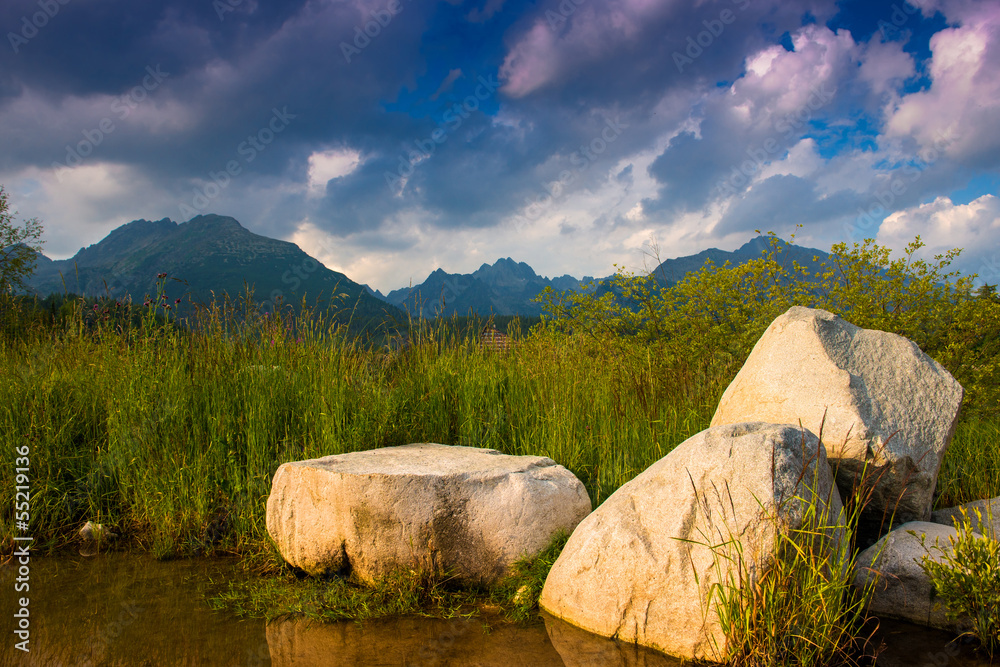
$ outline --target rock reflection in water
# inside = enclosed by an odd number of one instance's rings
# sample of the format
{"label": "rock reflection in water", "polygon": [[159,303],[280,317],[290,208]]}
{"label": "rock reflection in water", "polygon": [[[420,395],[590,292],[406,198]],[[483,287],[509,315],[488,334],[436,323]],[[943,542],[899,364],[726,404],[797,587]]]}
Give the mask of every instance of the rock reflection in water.
{"label": "rock reflection in water", "polygon": [[444,667],[448,666],[509,667],[524,665],[562,667],[563,662],[546,635],[545,628],[540,622],[519,628],[491,618],[491,627],[486,628],[482,619],[455,619],[445,620],[408,617],[361,623],[343,622],[326,624],[299,617],[274,620],[266,627],[272,665],[283,667],[313,665],[355,665],[397,667]]}
{"label": "rock reflection in water", "polygon": [[[20,594],[30,599],[30,652],[26,654],[13,648],[12,614],[0,618],[0,631],[8,643],[0,649],[0,665],[36,665],[50,667],[165,665],[268,665],[269,659],[263,621],[242,621],[210,609],[204,599],[205,584],[211,579],[222,581],[242,574],[231,559],[202,559],[159,562],[147,555],[99,554],[90,558],[56,558],[32,557],[28,593]],[[0,587],[13,592],[16,568],[9,563],[0,568]]]}
{"label": "rock reflection in water", "polygon": [[900,621],[884,619],[880,623],[880,628],[875,641],[882,640],[886,647],[877,660],[877,667],[987,667],[991,665],[1000,665],[1000,658],[991,663],[986,657],[984,653],[975,651],[970,644],[952,640],[955,636],[949,633]]}
{"label": "rock reflection in water", "polygon": [[[13,650],[13,614],[0,618],[0,633],[10,642],[0,650],[0,665],[90,666],[95,665],[239,665],[255,667],[270,665],[514,667],[524,665],[547,667],[676,667],[679,661],[634,645],[618,643],[586,632],[551,617],[526,626],[513,626],[492,618],[487,632],[482,619],[439,620],[409,617],[366,622],[316,623],[299,616],[266,624],[260,620],[241,621],[226,613],[212,612],[203,598],[209,578],[220,584],[244,574],[231,560],[182,560],[162,563],[144,555],[100,554],[92,558],[32,558],[30,580],[31,654]],[[991,663],[968,646],[951,643],[949,634],[903,623],[884,621],[879,634],[888,647],[879,658],[879,667],[986,667]],[[13,595],[16,570],[9,561],[0,570],[0,586]]]}
{"label": "rock reflection in water", "polygon": [[562,664],[566,667],[676,667],[683,664],[680,660],[646,649],[635,644],[614,641],[587,632],[549,615],[544,615],[545,626],[551,643],[562,658]]}

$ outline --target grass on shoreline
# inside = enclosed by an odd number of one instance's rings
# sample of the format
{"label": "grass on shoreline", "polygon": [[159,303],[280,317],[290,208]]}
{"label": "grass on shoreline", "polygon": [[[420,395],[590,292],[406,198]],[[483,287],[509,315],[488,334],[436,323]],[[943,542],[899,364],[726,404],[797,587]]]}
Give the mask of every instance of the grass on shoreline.
{"label": "grass on shoreline", "polygon": [[[285,461],[416,442],[489,447],[508,453],[549,456],[583,480],[595,505],[686,438],[707,427],[716,401],[730,377],[657,359],[642,348],[611,354],[574,339],[540,332],[520,340],[510,353],[480,351],[474,339],[424,327],[401,352],[364,346],[334,330],[319,331],[296,324],[296,336],[289,335],[292,323],[280,317],[247,318],[215,310],[195,333],[156,323],[131,327],[100,321],[88,325],[82,312],[61,327],[43,326],[0,342],[0,366],[9,380],[0,385],[0,433],[6,443],[29,447],[31,464],[31,531],[39,550],[56,550],[70,543],[87,519],[111,526],[122,539],[162,557],[222,552],[262,558],[271,549],[265,528],[264,506],[275,469]],[[0,541],[9,546],[14,535],[13,478],[5,477]],[[14,468],[14,450],[4,448],[3,465]]]}
{"label": "grass on shoreline", "polygon": [[[148,551],[161,558],[207,554],[237,554],[249,570],[270,574],[246,590],[232,589],[218,596],[218,604],[257,616],[297,610],[327,618],[423,613],[445,616],[466,613],[474,598],[498,606],[514,619],[530,616],[554,552],[493,592],[457,591],[446,582],[404,577],[368,591],[346,582],[298,581],[283,573],[265,528],[265,504],[274,472],[282,462],[415,442],[488,447],[510,454],[547,455],[582,479],[595,507],[617,489],[693,434],[707,428],[721,394],[744,362],[740,355],[665,353],[655,346],[618,338],[612,343],[542,325],[525,337],[512,327],[516,345],[506,354],[480,350],[473,334],[449,326],[416,323],[407,345],[393,349],[360,343],[339,328],[285,315],[265,315],[224,303],[202,312],[195,328],[184,330],[144,312],[117,314],[112,301],[85,310],[81,303],[57,322],[38,322],[9,304],[0,308],[0,436],[6,444],[1,461],[8,471],[15,467],[15,448],[29,446],[31,505],[30,531],[37,551],[56,552],[74,543],[76,530],[88,519],[107,525],[120,536],[118,543]],[[979,412],[962,416],[941,470],[937,508],[1000,494],[1000,415]],[[15,536],[14,475],[3,475],[0,542],[9,549]]]}

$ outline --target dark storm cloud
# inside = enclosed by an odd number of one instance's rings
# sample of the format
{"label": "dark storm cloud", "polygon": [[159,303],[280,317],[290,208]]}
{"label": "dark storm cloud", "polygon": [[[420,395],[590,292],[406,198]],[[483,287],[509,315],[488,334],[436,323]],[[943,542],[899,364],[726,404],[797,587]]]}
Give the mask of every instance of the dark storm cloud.
{"label": "dark storm cloud", "polygon": [[[559,4],[485,3],[475,16],[485,23],[462,27],[471,8],[400,1],[401,10],[370,39],[357,33],[381,6],[344,3],[225,3],[234,10],[220,12],[211,2],[184,0],[153,4],[113,1],[97,4],[70,1],[26,44],[2,52],[0,115],[6,112],[4,168],[28,164],[48,168],[108,117],[117,125],[89,160],[123,163],[142,170],[182,198],[239,155],[240,148],[266,126],[275,108],[296,116],[285,131],[243,167],[231,188],[251,187],[257,176],[303,176],[305,160],[313,150],[342,145],[361,152],[373,161],[329,189],[317,222],[343,233],[355,228],[376,229],[386,217],[413,206],[427,211],[443,226],[488,226],[523,207],[568,169],[575,176],[564,191],[593,186],[603,178],[601,167],[648,141],[644,115],[673,88],[684,89],[700,79],[736,75],[748,45],[766,43],[768,31],[796,27],[803,11],[740,0],[704,4],[696,11],[679,4],[657,13],[627,40],[603,23],[601,2],[586,6],[552,26],[558,76],[536,90],[514,96],[501,92],[467,119],[429,159],[416,166],[402,197],[392,197],[384,179],[406,144],[427,137],[440,123],[440,111],[427,113],[426,103],[437,109],[465,98],[477,72],[497,72],[508,48],[550,12],[560,12]],[[125,96],[141,82],[147,65],[170,74],[130,118],[117,119],[108,107],[83,104],[97,96]],[[603,123],[610,114],[628,115],[635,130],[591,160],[569,165],[572,156],[600,136]],[[724,9],[735,17],[692,62],[679,67],[672,54],[687,49],[687,39],[716,26]],[[17,0],[0,9],[0,24],[15,32],[23,17],[37,11],[37,2]],[[519,129],[492,120],[501,102],[515,119],[530,119]],[[769,20],[765,32],[756,26],[763,16]],[[407,106],[406,90],[420,99]]]}
{"label": "dark storm cloud", "polygon": [[[212,58],[233,59],[265,40],[306,4],[305,0],[276,3],[253,3],[245,0],[220,16],[213,3],[202,0],[176,0],[150,3],[113,0],[94,2],[70,0],[7,0],[0,7],[0,28],[4,36],[0,57],[0,77],[12,88],[26,86],[45,89],[50,95],[100,93],[113,94],[133,84],[135,63],[157,62],[179,77],[199,69]],[[32,35],[24,44],[24,35]],[[219,0],[227,4],[233,0]]]}
{"label": "dark storm cloud", "polygon": [[[746,159],[746,152],[776,133],[774,118],[741,128],[721,91],[744,75],[744,58],[810,22],[827,20],[837,12],[833,1],[725,0],[697,3],[632,0],[559,0],[429,4],[398,0],[396,12],[385,13],[392,2],[288,2],[178,0],[162,3],[54,1],[60,8],[18,52],[0,47],[0,168],[51,167],[110,117],[116,126],[84,162],[115,162],[140,170],[181,202],[190,201],[234,160],[241,170],[226,187],[229,198],[254,190],[263,179],[283,179],[304,187],[289,190],[256,222],[275,235],[287,234],[306,214],[318,228],[335,234],[374,233],[407,211],[441,228],[488,227],[538,201],[558,201],[571,192],[602,186],[618,159],[648,148],[656,138],[696,116],[701,129],[678,133],[648,171],[663,186],[659,199],[644,202],[647,212],[699,209],[716,196],[715,187]],[[363,159],[356,171],[330,182],[321,200],[309,200],[305,191],[309,154],[330,149],[356,150]],[[125,118],[117,117],[110,106],[141,84],[149,66],[170,74]],[[38,11],[38,0],[15,0],[0,7],[0,30],[17,32],[23,17]],[[445,115],[474,96],[481,77],[502,83],[455,125]],[[277,112],[291,120],[260,149],[254,147]],[[724,224],[739,227],[746,224],[736,206]],[[803,135],[781,139],[777,157]],[[742,97],[759,103],[767,95],[750,90]],[[443,126],[445,141],[431,140]],[[618,126],[609,141],[608,123]]]}

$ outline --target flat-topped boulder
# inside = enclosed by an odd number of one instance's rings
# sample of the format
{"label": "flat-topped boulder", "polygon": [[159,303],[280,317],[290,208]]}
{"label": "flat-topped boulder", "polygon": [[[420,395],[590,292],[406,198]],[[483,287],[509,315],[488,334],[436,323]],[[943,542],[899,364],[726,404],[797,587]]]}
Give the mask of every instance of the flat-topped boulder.
{"label": "flat-topped boulder", "polygon": [[877,529],[884,516],[896,510],[895,522],[928,521],[940,464],[953,435],[964,388],[939,364],[920,350],[914,342],[893,333],[862,329],[829,312],[794,306],[771,323],[722,397],[711,425],[752,421],[798,424],[818,434],[822,423],[822,438],[831,464],[838,468],[837,479],[842,495],[851,493],[867,461],[869,471],[880,475],[863,522]]}
{"label": "flat-topped boulder", "polygon": [[853,583],[858,589],[873,584],[873,591],[868,610],[875,615],[905,620],[913,623],[956,632],[963,632],[971,627],[971,619],[965,618],[954,621],[948,620],[944,607],[936,602],[932,583],[920,565],[924,557],[928,557],[936,562],[943,562],[945,554],[952,555],[951,539],[957,536],[956,528],[930,522],[909,522],[896,528],[858,555]]}
{"label": "flat-topped boulder", "polygon": [[932,522],[954,527],[955,521],[961,521],[961,510],[965,509],[969,518],[972,529],[976,532],[995,540],[1000,540],[1000,496],[992,499],[975,501],[960,506],[934,511],[931,517]]}
{"label": "flat-topped boulder", "polygon": [[[795,426],[749,423],[714,427],[694,435],[614,493],[576,528],[546,579],[539,604],[544,611],[584,630],[690,659],[722,659],[727,647],[714,607],[708,608],[714,584],[735,578],[736,542],[743,553],[742,571],[753,579],[765,573],[774,561],[780,530],[793,530],[803,525],[805,503],[814,499],[820,511],[828,514],[829,537],[815,548],[839,549],[845,521],[841,501],[823,450],[816,436]],[[710,545],[731,545],[717,558]]]}
{"label": "flat-topped boulder", "polygon": [[568,470],[546,457],[505,455],[496,450],[425,443],[371,450],[286,463],[278,467],[267,503],[266,526],[286,562],[311,574],[350,573],[367,582],[403,569],[442,575],[448,573],[468,583],[489,584],[502,577],[516,559],[543,550],[557,531],[570,532],[592,509],[585,486]]}

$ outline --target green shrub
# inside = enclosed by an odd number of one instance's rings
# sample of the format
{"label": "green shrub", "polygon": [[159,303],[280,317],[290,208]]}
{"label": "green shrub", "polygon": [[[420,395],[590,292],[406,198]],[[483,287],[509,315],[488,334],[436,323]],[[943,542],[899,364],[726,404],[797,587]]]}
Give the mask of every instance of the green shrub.
{"label": "green shrub", "polygon": [[915,258],[924,245],[918,235],[901,258],[891,259],[890,249],[870,239],[850,247],[843,243],[834,245],[827,261],[818,262],[815,272],[782,257],[786,244],[771,233],[771,248],[759,258],[738,266],[707,264],[670,287],[659,284],[654,275],[635,275],[620,270],[598,296],[592,291],[558,293],[548,289],[539,298],[545,310],[544,325],[561,332],[582,334],[601,347],[618,350],[637,344],[678,363],[695,358],[724,375],[734,376],[769,323],[794,304],[828,310],[863,328],[890,331],[911,339],[949,370],[966,389],[965,412],[1000,416],[1000,299],[988,288],[973,290],[973,276],[962,276],[948,269],[961,250],[952,250],[929,261]]}
{"label": "green shrub", "polygon": [[[980,535],[974,531],[968,512],[962,507],[960,519],[956,518],[954,524],[958,535],[949,537],[950,549],[941,548],[937,543],[930,548],[938,551],[941,557],[939,561],[931,558],[929,553],[919,564],[931,580],[938,603],[944,607],[947,617],[953,621],[967,616],[972,619],[972,629],[969,633],[977,638],[991,658],[1000,654],[1000,541]],[[981,512],[974,510],[979,524],[983,522]]]}

